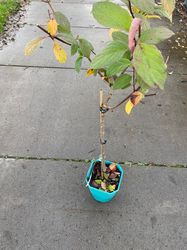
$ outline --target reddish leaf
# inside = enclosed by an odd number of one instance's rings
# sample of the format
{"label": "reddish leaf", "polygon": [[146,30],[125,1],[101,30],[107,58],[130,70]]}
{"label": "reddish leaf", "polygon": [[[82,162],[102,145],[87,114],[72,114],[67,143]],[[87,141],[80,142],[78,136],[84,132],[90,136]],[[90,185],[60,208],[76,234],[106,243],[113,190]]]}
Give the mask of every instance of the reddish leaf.
{"label": "reddish leaf", "polygon": [[139,18],[134,18],[131,24],[130,31],[129,29],[128,41],[128,45],[131,52],[133,53],[133,52],[135,48],[136,43],[135,38],[136,34],[138,31],[141,24],[141,19]]}

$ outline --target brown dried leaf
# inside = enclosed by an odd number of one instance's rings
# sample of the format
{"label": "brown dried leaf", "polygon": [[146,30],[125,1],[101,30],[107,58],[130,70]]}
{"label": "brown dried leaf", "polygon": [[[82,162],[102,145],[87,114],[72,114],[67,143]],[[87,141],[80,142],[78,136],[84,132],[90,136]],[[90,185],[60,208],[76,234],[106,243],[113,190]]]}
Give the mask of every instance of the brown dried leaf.
{"label": "brown dried leaf", "polygon": [[109,177],[110,179],[114,179],[118,176],[114,173],[111,173]]}
{"label": "brown dried leaf", "polygon": [[112,172],[115,172],[117,170],[116,163],[112,163],[109,167]]}

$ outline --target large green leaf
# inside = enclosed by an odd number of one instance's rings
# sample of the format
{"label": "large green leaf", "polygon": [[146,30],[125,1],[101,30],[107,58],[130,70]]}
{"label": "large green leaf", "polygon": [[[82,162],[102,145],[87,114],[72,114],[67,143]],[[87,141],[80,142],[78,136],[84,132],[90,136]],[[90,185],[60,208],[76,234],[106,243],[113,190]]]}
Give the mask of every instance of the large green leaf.
{"label": "large green leaf", "polygon": [[65,32],[70,33],[71,31],[70,23],[66,16],[62,13],[60,12],[55,12],[54,15],[55,13],[55,17],[57,22],[59,26],[58,28],[59,32]]}
{"label": "large green leaf", "polygon": [[156,44],[164,40],[169,38],[173,35],[175,34],[170,30],[168,28],[164,27],[161,26],[161,27],[152,28],[147,30],[143,32],[142,32],[140,40],[145,43],[152,44]]}
{"label": "large green leaf", "polygon": [[166,66],[163,58],[161,53],[156,47],[156,46],[143,43],[138,43],[133,54],[133,64],[136,70],[138,75],[142,78],[147,85],[152,86],[156,85],[163,89],[167,75],[166,70]]}
{"label": "large green leaf", "polygon": [[107,27],[112,28],[120,29],[128,31],[130,27],[132,19],[132,18],[127,10],[116,4],[111,2],[104,1],[102,2],[94,3],[93,6],[92,12],[95,19],[102,25]]}
{"label": "large green leaf", "polygon": [[149,14],[153,14],[154,13],[155,1],[153,0],[131,0],[132,4],[137,7],[141,10]]}
{"label": "large green leaf", "polygon": [[140,87],[140,92],[144,94],[145,96],[146,92],[147,94],[150,88],[150,86],[146,84],[142,78],[137,74],[136,75],[136,82]]}
{"label": "large green leaf", "polygon": [[124,33],[119,31],[116,31],[112,33],[112,37],[114,41],[118,41],[122,43],[123,43],[128,46],[128,35]]}
{"label": "large green leaf", "polygon": [[79,46],[81,50],[83,55],[88,58],[89,58],[92,50],[94,50],[94,49],[91,43],[85,39],[79,39]]}
{"label": "large green leaf", "polygon": [[128,48],[127,50],[124,54],[123,58],[125,58],[129,60],[131,60],[131,52]]}
{"label": "large green leaf", "polygon": [[132,76],[128,75],[129,74],[125,74],[117,78],[112,87],[114,90],[119,89],[123,89],[128,87],[132,84],[131,83]]}
{"label": "large green leaf", "polygon": [[106,71],[107,76],[110,77],[117,74],[118,73],[119,73],[128,68],[131,63],[128,59],[124,58],[121,58],[120,60],[110,65],[109,66]]}
{"label": "large green leaf", "polygon": [[146,18],[142,16],[141,17],[142,21],[141,25],[142,29],[142,31],[144,31],[148,29],[150,29],[151,25],[150,27],[150,23],[147,18]]}
{"label": "large green leaf", "polygon": [[93,59],[91,65],[90,63],[90,68],[96,69],[103,68],[115,62],[116,62],[122,58],[124,54],[127,50],[128,49],[127,46],[117,41],[112,41],[114,42],[109,43],[106,48],[104,48],[102,52],[96,55]]}

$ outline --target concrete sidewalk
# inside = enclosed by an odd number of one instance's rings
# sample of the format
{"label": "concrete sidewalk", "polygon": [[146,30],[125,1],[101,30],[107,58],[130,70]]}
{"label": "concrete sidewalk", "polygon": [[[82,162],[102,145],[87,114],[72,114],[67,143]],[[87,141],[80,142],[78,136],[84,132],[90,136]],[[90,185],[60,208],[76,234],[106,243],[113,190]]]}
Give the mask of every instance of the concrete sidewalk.
{"label": "concrete sidewalk", "polygon": [[[98,92],[101,87],[108,91],[99,78],[85,76],[88,64],[85,59],[80,75],[74,71],[74,58],[70,58],[66,64],[61,65],[56,62],[53,55],[51,41],[45,41],[33,57],[25,57],[23,53],[26,43],[34,38],[44,34],[33,25],[37,23],[45,24],[47,20],[46,13],[46,5],[38,1],[32,1],[28,8],[24,22],[25,26],[17,32],[15,41],[2,49],[0,56],[0,160],[0,250],[82,250],[102,249],[111,250],[115,248],[121,250],[187,250],[187,169],[187,103],[186,99],[187,87],[186,61],[170,50],[168,43],[160,44],[165,56],[170,55],[169,71],[173,72],[168,78],[166,89],[156,97],[145,99],[144,104],[138,106],[130,116],[124,115],[124,107],[107,115],[106,136],[108,141],[107,148],[107,158],[114,161],[127,162],[132,161],[132,168],[124,164],[126,174],[122,189],[114,201],[108,204],[101,204],[94,202],[82,184],[89,165],[85,163],[85,159],[92,159],[99,155],[98,117]],[[71,0],[65,1],[63,9],[73,24],[73,32],[89,39],[97,51],[101,50],[107,40],[108,31],[96,23],[90,13],[92,0]],[[122,99],[126,93],[122,91],[114,92],[113,105]],[[56,0],[55,7],[61,6],[61,1]],[[153,167],[144,167],[148,164]],[[178,30],[176,25],[173,30]]]}
{"label": "concrete sidewalk", "polygon": [[[92,77],[86,78],[84,69],[89,65],[85,59],[82,72],[78,74],[73,70],[75,58],[69,58],[66,64],[62,65],[55,61],[52,49],[52,44],[50,40],[44,42],[38,52],[30,57],[25,57],[23,53],[26,42],[44,34],[33,25],[38,21],[47,24],[47,15],[41,16],[47,6],[39,1],[34,1],[29,5],[25,21],[26,25],[17,34],[15,42],[4,48],[0,53],[0,72],[3,76],[0,87],[1,91],[0,107],[2,111],[0,138],[1,142],[0,147],[1,154],[24,156],[36,156],[83,159],[96,157],[99,153],[98,148],[98,112],[97,107],[99,102],[98,97],[99,88],[104,86],[100,79]],[[169,76],[165,92],[160,92],[156,98],[148,98],[144,100],[145,105],[139,105],[130,117],[124,114],[124,107],[111,114],[107,114],[106,136],[108,140],[108,157],[115,161],[152,162],[156,164],[176,165],[181,164],[186,165],[187,161],[187,121],[186,117],[187,109],[186,97],[187,87],[186,83],[187,77],[185,69],[186,61],[181,58],[171,57],[169,68],[174,73]],[[63,8],[67,11],[67,15],[74,25],[73,32],[88,37],[93,43],[98,52],[108,39],[108,31],[100,27],[92,27],[95,22],[88,10],[91,10],[91,4],[65,3]],[[113,104],[117,103],[125,95],[124,91],[114,92]],[[168,44],[162,44],[161,46],[166,55],[170,55],[168,49]],[[55,1],[55,5],[58,9],[61,5],[60,1]],[[18,137],[21,141],[17,144]]]}
{"label": "concrete sidewalk", "polygon": [[125,168],[126,178],[117,197],[111,202],[107,204],[101,204],[93,201],[85,187],[82,184],[87,168],[85,163],[77,163],[62,161],[57,162],[53,161],[1,160],[0,163],[1,172],[0,177],[0,197],[1,201],[0,206],[0,250],[37,250],[41,249],[66,250],[91,250],[95,249],[106,250],[111,250],[115,249],[124,250],[146,250],[164,249],[173,250],[185,250],[187,247],[187,208],[186,204],[187,196],[187,187],[186,183],[187,173],[186,169],[151,167],[153,168],[141,167]]}

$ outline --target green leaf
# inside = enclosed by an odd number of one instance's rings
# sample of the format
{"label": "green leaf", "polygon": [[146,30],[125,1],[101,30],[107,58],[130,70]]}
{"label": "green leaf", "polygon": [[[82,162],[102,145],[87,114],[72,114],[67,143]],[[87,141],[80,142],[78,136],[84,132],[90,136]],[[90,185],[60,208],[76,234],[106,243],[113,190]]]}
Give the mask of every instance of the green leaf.
{"label": "green leaf", "polygon": [[59,27],[59,32],[65,32],[70,33],[71,31],[70,23],[66,16],[62,13],[60,12],[55,12],[54,14],[57,22],[60,28]]}
{"label": "green leaf", "polygon": [[108,185],[108,187],[107,187],[110,192],[113,192],[115,190],[116,186],[117,185],[110,185],[112,184]]}
{"label": "green leaf", "polygon": [[[63,32],[65,33],[60,33],[59,32],[58,37],[62,38],[65,42],[72,44],[72,43],[76,43],[76,41],[72,34],[71,33],[67,33]],[[58,28],[59,30],[59,25]]]}
{"label": "green leaf", "polygon": [[112,41],[114,42],[111,42],[104,48],[102,52],[96,55],[93,59],[91,65],[90,63],[90,68],[95,69],[97,69],[102,68],[111,64],[121,59],[128,48],[123,44],[117,41]]}
{"label": "green leaf", "polygon": [[92,11],[94,18],[102,25],[111,28],[120,29],[128,31],[130,27],[132,21],[132,17],[130,16],[129,12],[120,6],[116,4],[111,2],[104,1],[102,2],[95,3],[94,2]]}
{"label": "green leaf", "polygon": [[105,180],[108,180],[109,179],[109,175],[111,174],[104,172],[103,175]]}
{"label": "green leaf", "polygon": [[152,14],[154,13],[155,1],[153,0],[140,0],[142,1],[138,0],[131,0],[132,4],[137,7],[144,12],[149,13],[147,14]]}
{"label": "green leaf", "polygon": [[144,31],[148,29],[150,29],[150,24],[147,18],[143,17],[141,17],[142,21],[142,30]]}
{"label": "green leaf", "polygon": [[78,50],[79,47],[77,41],[76,43],[72,43],[71,46],[71,54],[72,56],[76,54]]}
{"label": "green leaf", "polygon": [[172,31],[165,27],[158,27],[156,28],[152,28],[143,32],[142,32],[141,36],[140,41],[143,42],[150,44],[156,44],[169,38],[173,35],[175,34]]}
{"label": "green leaf", "polygon": [[140,90],[140,92],[144,94],[144,95],[149,91],[150,87],[150,86],[146,84],[142,78],[137,74],[136,76],[136,80],[137,84],[141,87]]}
{"label": "green leaf", "polygon": [[143,43],[141,43],[136,46],[133,56],[133,64],[137,72],[137,73],[144,81],[148,86],[152,86],[157,85],[163,90],[167,75],[166,70],[166,66],[163,57],[161,53],[156,47],[156,46]]}
{"label": "green leaf", "polygon": [[118,73],[119,73],[128,68],[131,63],[128,59],[124,58],[121,58],[120,60],[108,66],[107,70],[106,71],[107,76],[110,77],[117,74]]}
{"label": "green leaf", "polygon": [[131,78],[133,77],[127,74],[125,74],[121,76],[117,78],[117,79],[114,83],[112,87],[114,90],[119,89],[123,89],[129,87],[131,84]]}
{"label": "green leaf", "polygon": [[83,59],[82,55],[81,57],[80,55],[75,62],[75,69],[79,74],[80,71]]}
{"label": "green leaf", "polygon": [[95,179],[95,183],[99,185],[102,183],[102,180],[97,179],[96,181]]}
{"label": "green leaf", "polygon": [[112,37],[114,41],[118,41],[122,43],[123,43],[128,46],[128,35],[124,33],[119,31],[116,31],[112,33]]}
{"label": "green leaf", "polygon": [[131,52],[128,48],[127,50],[124,54],[123,58],[125,58],[129,60],[131,60]]}
{"label": "green leaf", "polygon": [[92,50],[94,50],[94,49],[91,43],[85,39],[79,39],[79,45],[83,55],[88,58],[89,58]]}

